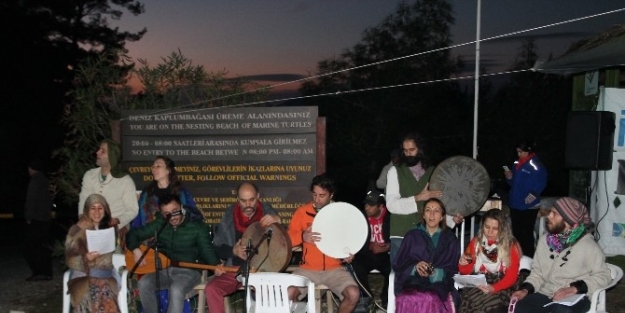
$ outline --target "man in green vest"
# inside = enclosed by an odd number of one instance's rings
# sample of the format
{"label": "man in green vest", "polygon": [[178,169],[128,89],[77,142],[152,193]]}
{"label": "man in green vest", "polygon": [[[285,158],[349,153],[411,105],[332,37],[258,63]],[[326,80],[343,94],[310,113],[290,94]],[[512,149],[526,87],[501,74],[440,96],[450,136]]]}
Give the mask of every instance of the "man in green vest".
{"label": "man in green vest", "polygon": [[[423,149],[423,139],[417,132],[410,132],[403,139],[401,148],[403,152],[401,155],[401,162],[390,169],[387,175],[386,195],[388,211],[392,212],[390,226],[390,235],[403,237],[405,233],[421,222],[421,214],[417,213],[421,210],[425,201],[431,198],[440,198],[443,191],[429,190],[428,186],[428,182],[435,167],[430,165]],[[391,238],[391,262],[394,260],[395,254],[398,250],[401,243],[401,239]],[[451,216],[447,215],[447,223],[452,229],[457,224],[461,223],[463,219],[462,215]]]}

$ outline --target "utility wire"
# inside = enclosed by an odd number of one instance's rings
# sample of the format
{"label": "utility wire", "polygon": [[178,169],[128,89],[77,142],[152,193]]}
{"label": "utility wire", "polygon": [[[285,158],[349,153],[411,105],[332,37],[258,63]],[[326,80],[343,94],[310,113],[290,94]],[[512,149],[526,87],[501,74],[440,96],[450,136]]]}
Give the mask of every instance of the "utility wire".
{"label": "utility wire", "polygon": [[[413,54],[389,59],[344,69],[327,73],[321,74],[264,87],[215,98],[200,101],[154,112],[148,115],[159,115],[170,111],[214,101],[222,100],[233,97],[256,92],[269,90],[278,87],[295,83],[307,81],[336,74],[364,68],[415,57],[431,53],[439,52],[451,49],[465,46],[477,43],[479,41],[472,41]],[[364,88],[356,90],[344,91],[314,95],[252,102],[216,107],[214,108],[228,108],[270,103],[325,96],[368,91],[432,83],[474,78],[474,76],[463,76],[461,77],[435,80],[397,85]],[[478,40],[482,42],[490,41],[542,29],[558,26],[620,12],[624,12],[625,8],[621,8],[605,12],[585,16],[545,25],[512,32],[511,32]],[[532,70],[527,68],[527,70],[498,72],[479,76],[482,77],[522,72]],[[183,112],[193,112],[199,110],[214,109],[212,108],[202,108]]]}

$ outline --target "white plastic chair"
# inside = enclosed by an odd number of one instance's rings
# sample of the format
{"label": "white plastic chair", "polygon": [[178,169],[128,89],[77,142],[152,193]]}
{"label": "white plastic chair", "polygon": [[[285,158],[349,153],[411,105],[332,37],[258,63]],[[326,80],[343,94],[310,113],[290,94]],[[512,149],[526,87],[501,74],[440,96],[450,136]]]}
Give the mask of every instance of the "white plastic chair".
{"label": "white plastic chair", "polygon": [[[394,286],[395,274],[391,267],[391,271],[388,278],[389,286],[387,295],[388,299],[387,308],[387,313],[394,313],[395,311],[395,299]],[[390,236],[390,239],[402,239],[405,237],[401,236]]]}
{"label": "white plastic chair", "polygon": [[617,284],[621,280],[623,276],[623,270],[619,267],[608,263],[607,266],[610,270],[612,279],[608,286],[601,288],[597,290],[592,294],[590,310],[587,312],[594,313],[605,312],[606,308],[606,290],[611,288]]}
{"label": "white plastic chair", "polygon": [[[275,313],[308,312],[312,313],[316,312],[315,300],[312,298],[315,294],[315,284],[307,278],[299,275],[283,273],[275,273],[264,272],[260,273],[249,273],[249,289],[247,293],[246,302],[246,311],[249,313]],[[308,287],[308,295],[309,299],[306,305],[296,302],[290,301],[288,297],[288,286],[304,287]],[[255,302],[251,298],[252,291],[255,295]],[[253,291],[251,287],[254,287]]]}
{"label": "white plastic chair", "polygon": [[[128,272],[125,266],[125,254],[113,254],[112,260],[114,268],[120,271],[121,284],[120,289],[118,296],[118,303],[121,313],[128,313],[127,292],[127,278]],[[68,293],[68,288],[67,284],[69,280],[70,274],[70,269],[64,272],[63,281],[63,313],[69,313],[71,309],[70,295]]]}

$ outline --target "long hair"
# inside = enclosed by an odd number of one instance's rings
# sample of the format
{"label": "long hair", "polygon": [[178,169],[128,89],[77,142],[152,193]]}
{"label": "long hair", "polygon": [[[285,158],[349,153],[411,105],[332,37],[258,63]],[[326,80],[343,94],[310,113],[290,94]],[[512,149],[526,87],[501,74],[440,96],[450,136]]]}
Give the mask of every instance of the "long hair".
{"label": "long hair", "polygon": [[[483,226],[488,219],[492,219],[498,222],[497,254],[499,260],[501,260],[506,267],[510,265],[510,251],[514,248],[518,250],[520,255],[523,255],[520,247],[512,233],[511,226],[508,218],[502,210],[498,209],[491,209],[482,216],[482,224]],[[482,246],[482,239],[484,236],[484,227],[481,226],[476,236],[476,253]]]}
{"label": "long hair", "polygon": [[[181,181],[178,180],[177,173],[175,169],[175,164],[173,160],[165,156],[157,156],[153,162],[157,161],[159,159],[163,161],[165,165],[167,170],[169,171],[168,178],[169,183],[168,188],[171,193],[177,193],[181,185]],[[147,190],[149,199],[154,195],[154,191],[158,188],[158,182],[154,179],[148,186]]]}
{"label": "long hair", "polygon": [[122,153],[120,144],[115,141],[111,139],[105,139],[100,142],[100,144],[105,143],[107,144],[107,153],[109,162],[111,169],[110,171],[112,176],[116,178],[120,178],[128,174],[122,169],[121,165],[122,157]]}
{"label": "long hair", "polygon": [[[403,152],[403,142],[408,141],[413,141],[418,150],[416,157],[420,160],[422,168],[427,169],[431,165],[426,153],[427,148],[427,144],[422,136],[417,132],[409,132],[402,139],[400,148]],[[404,155],[402,151],[399,157],[403,160]]]}
{"label": "long hair", "polygon": [[86,198],[85,203],[83,207],[83,217],[89,219],[89,211],[92,206],[97,203],[101,204],[103,206],[105,214],[98,226],[99,229],[109,228],[109,223],[112,217],[109,205],[106,200],[102,195],[98,194],[91,194]]}
{"label": "long hair", "polygon": [[446,223],[446,208],[445,206],[440,199],[436,198],[433,198],[426,200],[421,211],[421,215],[423,222],[422,222],[425,226],[425,207],[426,207],[428,203],[433,202],[438,203],[442,210],[441,214],[442,214],[443,219],[439,222],[439,225],[438,225],[441,230],[444,230],[448,228],[447,224]]}

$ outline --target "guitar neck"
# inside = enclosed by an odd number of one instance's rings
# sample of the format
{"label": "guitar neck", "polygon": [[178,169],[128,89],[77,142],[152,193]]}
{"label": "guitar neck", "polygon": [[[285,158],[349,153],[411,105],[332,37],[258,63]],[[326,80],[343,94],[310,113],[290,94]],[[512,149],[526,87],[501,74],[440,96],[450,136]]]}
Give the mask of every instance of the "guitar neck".
{"label": "guitar neck", "polygon": [[218,268],[227,272],[234,273],[238,271],[240,267],[228,267],[212,265],[207,265],[195,263],[185,262],[172,262],[172,266],[173,265],[181,267],[192,268],[210,270],[215,271],[213,270],[218,269]]}

